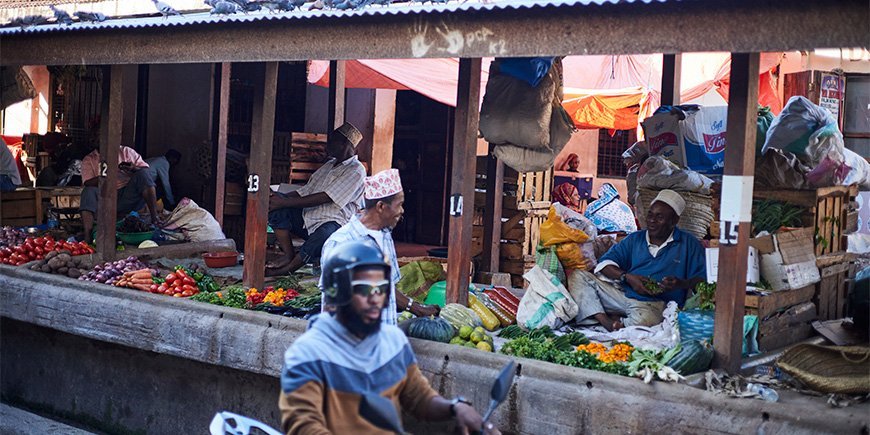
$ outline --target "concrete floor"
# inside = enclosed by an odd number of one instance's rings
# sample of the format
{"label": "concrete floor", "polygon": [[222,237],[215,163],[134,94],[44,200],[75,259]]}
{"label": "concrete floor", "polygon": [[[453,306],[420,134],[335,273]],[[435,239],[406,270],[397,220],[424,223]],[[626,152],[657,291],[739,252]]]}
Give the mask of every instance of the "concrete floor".
{"label": "concrete floor", "polygon": [[28,435],[32,434],[53,435],[91,435],[95,432],[90,432],[73,427],[57,421],[51,420],[15,407],[0,403],[0,434],[9,435]]}

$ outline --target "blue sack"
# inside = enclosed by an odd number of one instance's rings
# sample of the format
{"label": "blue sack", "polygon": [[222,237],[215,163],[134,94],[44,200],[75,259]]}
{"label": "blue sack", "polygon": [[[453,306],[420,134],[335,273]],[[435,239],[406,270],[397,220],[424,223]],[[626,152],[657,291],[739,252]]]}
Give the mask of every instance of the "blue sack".
{"label": "blue sack", "polygon": [[525,58],[509,58],[499,59],[499,72],[526,82],[533,87],[537,87],[540,82],[548,73],[553,64],[555,58],[551,57],[530,57]]}

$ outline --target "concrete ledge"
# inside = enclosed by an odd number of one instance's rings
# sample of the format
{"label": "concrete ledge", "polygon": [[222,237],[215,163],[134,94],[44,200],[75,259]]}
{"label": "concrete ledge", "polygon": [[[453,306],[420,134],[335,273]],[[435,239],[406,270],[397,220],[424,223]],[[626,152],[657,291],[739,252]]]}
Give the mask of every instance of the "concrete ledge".
{"label": "concrete ledge", "polygon": [[[870,405],[866,404],[843,409],[826,408],[823,400],[781,392],[781,403],[724,398],[683,385],[656,383],[645,385],[638,380],[587,370],[565,367],[533,360],[519,359],[521,366],[509,399],[496,413],[495,422],[504,430],[515,433],[553,434],[631,432],[740,433],[763,431],[767,433],[855,433],[866,430],[870,416]],[[262,313],[221,307],[118,288],[0,265],[0,316],[45,327],[91,339],[191,360],[216,366],[274,377],[279,375],[284,351],[306,327],[305,321]],[[411,339],[421,368],[438,391],[445,396],[464,395],[480,407],[487,405],[490,385],[498,371],[508,360],[506,356],[432,342]],[[274,396],[274,390],[263,393]]]}
{"label": "concrete ledge", "polygon": [[76,428],[57,421],[51,420],[18,408],[12,407],[5,404],[0,404],[0,433],[10,435],[27,435],[37,433],[47,435],[93,435],[93,433]]}

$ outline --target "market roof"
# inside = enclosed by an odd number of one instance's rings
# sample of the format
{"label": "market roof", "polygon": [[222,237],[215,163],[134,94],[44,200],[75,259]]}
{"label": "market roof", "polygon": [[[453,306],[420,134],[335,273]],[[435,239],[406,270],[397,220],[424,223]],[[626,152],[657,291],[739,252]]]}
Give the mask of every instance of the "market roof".
{"label": "market roof", "polygon": [[360,10],[301,10],[279,14],[262,12],[219,17],[200,11],[166,19],[156,16],[111,19],[99,24],[75,23],[70,26],[47,24],[27,28],[9,27],[0,29],[0,39],[3,45],[2,65],[55,64],[191,63],[202,62],[307,60],[313,57],[335,59],[420,58],[554,55],[666,53],[710,51],[751,52],[858,46],[866,45],[866,29],[870,27],[870,5],[863,0],[763,2],[740,0],[507,0],[490,2],[404,3],[387,6],[369,6]]}

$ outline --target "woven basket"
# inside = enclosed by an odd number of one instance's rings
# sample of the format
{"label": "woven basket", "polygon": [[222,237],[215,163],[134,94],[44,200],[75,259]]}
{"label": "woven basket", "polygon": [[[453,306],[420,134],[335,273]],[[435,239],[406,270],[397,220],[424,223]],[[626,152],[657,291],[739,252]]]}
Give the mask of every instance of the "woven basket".
{"label": "woven basket", "polygon": [[[685,200],[686,206],[677,227],[693,235],[698,239],[702,239],[706,236],[715,216],[712,207],[712,197],[709,195],[703,195],[691,192],[680,191],[676,192]],[[646,228],[646,224],[645,220],[648,207],[660,191],[642,188],[638,188],[638,192],[639,196],[636,205],[638,211],[637,216],[641,228]]]}
{"label": "woven basket", "polygon": [[809,344],[799,344],[785,351],[776,363],[782,370],[814,390],[825,393],[862,394],[870,393],[870,347],[862,346],[824,346]]}

